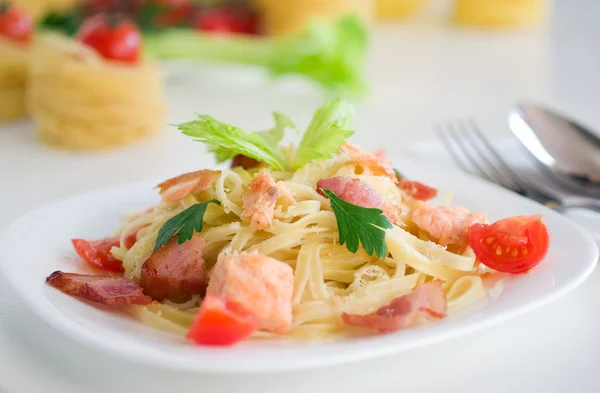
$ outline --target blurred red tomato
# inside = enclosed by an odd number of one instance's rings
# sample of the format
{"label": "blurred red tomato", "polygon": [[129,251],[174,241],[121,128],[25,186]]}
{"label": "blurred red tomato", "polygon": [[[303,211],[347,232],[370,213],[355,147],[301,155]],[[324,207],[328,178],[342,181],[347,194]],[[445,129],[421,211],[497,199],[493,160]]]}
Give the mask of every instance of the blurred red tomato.
{"label": "blurred red tomato", "polygon": [[160,27],[165,27],[178,26],[190,22],[194,13],[194,6],[187,0],[153,0],[154,4],[161,6],[164,10],[157,16],[156,24]]}
{"label": "blurred red tomato", "polygon": [[127,19],[112,15],[102,14],[98,14],[86,20],[80,28],[77,34],[77,38],[82,42],[93,48],[105,58],[108,59],[129,62],[136,62],[139,58],[141,47],[142,39],[140,31],[134,23]]}
{"label": "blurred red tomato", "polygon": [[4,3],[0,2],[0,35],[4,36],[12,40],[24,43],[28,42],[31,37],[33,29],[33,19],[21,9],[9,3]]}
{"label": "blurred red tomato", "polygon": [[201,10],[194,20],[194,27],[200,30],[218,33],[258,34],[258,18],[256,13],[248,9],[236,9],[229,7],[224,7],[220,8],[213,8]]}

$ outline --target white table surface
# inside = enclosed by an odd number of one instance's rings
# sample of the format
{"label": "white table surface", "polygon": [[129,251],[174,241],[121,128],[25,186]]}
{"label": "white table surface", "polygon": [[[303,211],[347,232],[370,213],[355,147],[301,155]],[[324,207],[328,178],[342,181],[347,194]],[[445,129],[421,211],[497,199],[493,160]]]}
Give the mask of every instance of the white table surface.
{"label": "white table surface", "polygon": [[[600,392],[600,271],[580,288],[549,306],[502,325],[449,342],[372,361],[306,372],[256,376],[227,376],[183,374],[145,368],[92,351],[45,325],[20,302],[4,280],[0,277],[0,393],[40,392],[59,393],[98,392],[300,392],[340,391],[351,392],[392,391],[415,392]],[[369,74],[373,88],[370,98],[358,105],[356,141],[369,149],[385,146],[397,154],[415,154],[415,150],[405,153],[411,144],[432,139],[431,123],[472,114],[493,138],[507,135],[505,113],[516,100],[527,98],[546,102],[600,128],[600,49],[600,2],[589,0],[560,1],[550,27],[534,31],[499,33],[470,33],[419,22],[399,27],[384,27],[377,29]],[[198,145],[169,128],[160,138],[111,152],[80,154],[47,149],[35,143],[29,122],[0,127],[0,230],[28,209],[47,201],[84,190],[151,178],[163,177],[211,165],[211,157]],[[192,71],[178,66],[168,81],[169,123],[188,120],[193,113],[207,113],[245,126],[261,128],[267,125],[269,111],[277,109],[305,120],[320,101],[319,95],[292,82],[277,85],[261,84],[257,93],[258,73],[203,69]],[[447,160],[438,154],[430,159]]]}

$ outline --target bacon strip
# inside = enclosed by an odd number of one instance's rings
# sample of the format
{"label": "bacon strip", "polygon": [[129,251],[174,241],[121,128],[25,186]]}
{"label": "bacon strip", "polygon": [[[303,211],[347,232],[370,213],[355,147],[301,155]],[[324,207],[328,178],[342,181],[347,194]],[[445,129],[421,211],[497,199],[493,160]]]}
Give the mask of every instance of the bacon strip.
{"label": "bacon strip", "polygon": [[317,182],[317,191],[321,196],[326,196],[321,189],[327,189],[335,193],[341,199],[351,204],[367,208],[376,208],[381,209],[391,222],[398,225],[401,221],[400,215],[401,211],[400,207],[386,202],[379,193],[365,182],[359,179],[341,176],[337,176],[329,179],[322,179]]}
{"label": "bacon strip", "polygon": [[144,295],[141,286],[134,281],[127,278],[117,278],[102,276],[85,275],[56,271],[46,278],[46,282],[50,285],[66,294],[96,303],[107,305],[145,305],[151,303],[151,298]]}
{"label": "bacon strip", "polygon": [[187,301],[191,296],[203,293],[206,288],[205,265],[203,254],[206,243],[204,239],[195,234],[192,239],[179,245],[177,239],[173,238],[162,247],[157,250],[142,266],[140,284],[146,294],[154,300],[161,301],[167,299],[174,301]]}
{"label": "bacon strip", "polygon": [[415,199],[425,201],[435,198],[438,194],[438,190],[416,181],[412,181],[401,179],[399,179],[399,186],[406,194]]}
{"label": "bacon strip", "polygon": [[235,156],[232,160],[231,164],[231,168],[241,167],[245,170],[255,168],[261,165],[261,162],[257,160],[240,154]]}
{"label": "bacon strip", "polygon": [[384,151],[380,150],[375,154],[369,153],[350,143],[346,143],[340,147],[341,151],[345,152],[350,158],[352,160],[362,167],[370,170],[375,175],[380,175],[387,176],[395,182],[398,180],[393,169],[393,165],[387,158]]}
{"label": "bacon strip", "polygon": [[251,218],[250,227],[255,230],[267,229],[271,226],[274,212],[275,205],[280,196],[280,191],[275,181],[266,168],[257,173],[253,178],[245,192],[243,199],[243,209],[241,217],[245,219]]}
{"label": "bacon strip", "polygon": [[190,173],[187,173],[165,181],[161,183],[156,187],[160,189],[160,194],[165,201],[177,201],[185,198],[188,196],[209,188],[212,184],[220,175],[222,171],[208,170],[202,170]]}
{"label": "bacon strip", "polygon": [[373,314],[365,315],[361,315],[342,313],[343,322],[349,325],[363,327],[383,333],[393,332],[399,330],[407,328],[414,324],[420,315],[432,320],[438,320],[444,318],[447,312],[447,303],[445,294],[441,286],[441,281],[438,280],[430,282],[424,283],[420,285],[410,293],[399,297],[395,299],[388,305],[382,307]]}
{"label": "bacon strip", "polygon": [[472,213],[464,207],[458,206],[449,207],[443,206],[434,206],[418,200],[411,214],[411,220],[421,229],[429,233],[433,238],[437,239],[438,243],[444,246],[451,245],[458,245],[462,247],[468,245],[468,230],[474,224],[487,222],[486,215],[482,213]]}

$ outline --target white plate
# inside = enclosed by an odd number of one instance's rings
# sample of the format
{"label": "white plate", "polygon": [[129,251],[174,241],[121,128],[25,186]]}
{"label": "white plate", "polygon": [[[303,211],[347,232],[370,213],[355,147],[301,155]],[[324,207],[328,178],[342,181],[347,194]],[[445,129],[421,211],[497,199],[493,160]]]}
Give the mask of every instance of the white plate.
{"label": "white plate", "polygon": [[120,224],[120,215],[158,203],[158,198],[152,189],[157,182],[145,182],[119,188],[105,189],[79,195],[46,205],[28,213],[12,224],[2,237],[0,268],[25,301],[39,316],[65,334],[80,342],[133,361],[165,368],[190,371],[240,373],[268,372],[311,368],[371,358],[439,342],[501,322],[550,302],[579,286],[595,268],[598,258],[598,247],[589,235],[569,220],[544,207],[495,186],[445,168],[434,168],[408,161],[396,160],[395,165],[411,177],[438,187],[443,192],[454,192],[454,201],[470,208],[487,212],[491,220],[522,214],[543,214],[551,232],[551,246],[548,256],[535,271],[506,281],[503,293],[486,307],[467,315],[448,319],[432,325],[375,337],[311,343],[293,342],[248,342],[232,348],[208,348],[189,345],[182,340],[146,327],[124,316],[107,312],[63,294],[45,284],[45,277],[55,270],[81,271],[82,266],[77,260],[70,244],[71,237],[100,238],[111,234]]}

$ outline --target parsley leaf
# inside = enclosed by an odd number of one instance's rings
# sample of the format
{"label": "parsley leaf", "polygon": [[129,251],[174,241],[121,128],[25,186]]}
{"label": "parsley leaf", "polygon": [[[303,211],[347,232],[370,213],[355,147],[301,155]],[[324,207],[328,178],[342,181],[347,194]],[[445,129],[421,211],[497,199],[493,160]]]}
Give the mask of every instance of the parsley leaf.
{"label": "parsley leaf", "polygon": [[200,233],[203,228],[203,220],[208,204],[213,203],[221,205],[220,201],[214,200],[209,201],[193,205],[170,219],[163,225],[158,234],[153,252],[155,252],[169,241],[173,236],[177,235],[178,243],[179,245],[192,238],[194,232]]}
{"label": "parsley leaf", "polygon": [[385,241],[385,230],[394,227],[380,209],[372,208],[366,208],[351,204],[339,198],[330,190],[322,189],[323,193],[330,198],[331,207],[336,217],[339,232],[340,244],[345,244],[349,251],[356,253],[359,247],[359,240],[366,252],[370,255],[374,253],[380,258],[384,258],[387,254],[387,249]]}
{"label": "parsley leaf", "polygon": [[312,120],[304,134],[297,151],[294,160],[294,165],[297,169],[314,160],[325,159],[332,158],[334,154],[339,153],[339,148],[348,138],[354,134],[354,131],[350,130],[350,123],[353,113],[353,107],[349,104],[339,98],[327,102],[314,113]]}

